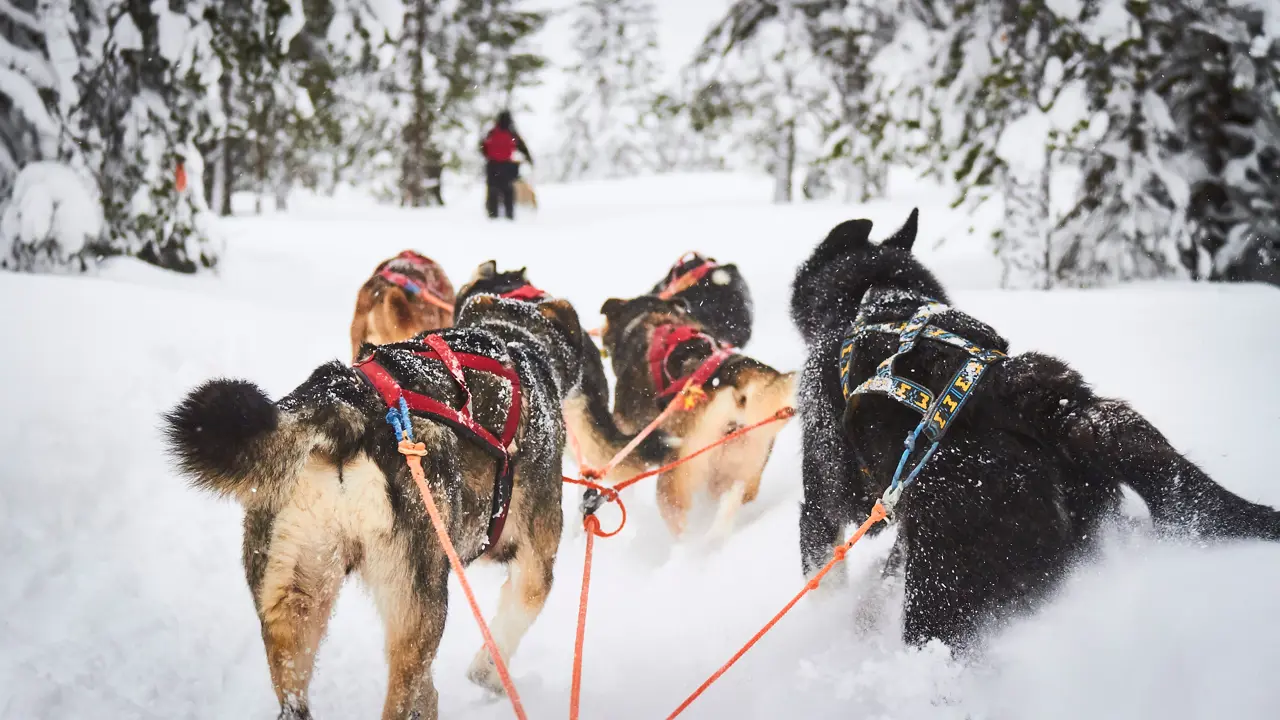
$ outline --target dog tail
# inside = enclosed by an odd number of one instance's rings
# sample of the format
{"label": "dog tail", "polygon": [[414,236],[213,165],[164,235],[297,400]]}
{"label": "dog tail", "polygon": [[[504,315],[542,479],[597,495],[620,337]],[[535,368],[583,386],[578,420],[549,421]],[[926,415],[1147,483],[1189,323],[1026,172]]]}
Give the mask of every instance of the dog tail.
{"label": "dog tail", "polygon": [[1164,529],[1191,533],[1199,536],[1232,539],[1260,539],[1280,541],[1280,513],[1270,507],[1248,501],[1220,485],[1199,467],[1172,447],[1163,434],[1144,417],[1120,400],[1100,399],[1084,413],[1088,429],[1082,439],[1097,450],[1089,455],[1095,464],[1109,465],[1146,503],[1157,526]]}
{"label": "dog tail", "polygon": [[216,379],[199,386],[163,417],[168,449],[181,472],[190,477],[195,487],[221,495],[234,497],[246,506],[272,502],[299,473],[316,441],[316,434],[302,431],[292,419],[285,416],[260,388],[247,381]]}
{"label": "dog tail", "polygon": [[1057,438],[1066,454],[1099,476],[1112,478],[1131,487],[1148,506],[1155,524],[1161,529],[1216,538],[1280,540],[1280,511],[1245,500],[1218,484],[1204,471],[1177,451],[1153,424],[1123,401],[1096,396],[1076,371],[1055,358],[1035,353],[1026,353],[1001,364],[998,391],[1002,396],[1001,403],[1016,408],[1020,432],[1029,430],[1048,438]]}

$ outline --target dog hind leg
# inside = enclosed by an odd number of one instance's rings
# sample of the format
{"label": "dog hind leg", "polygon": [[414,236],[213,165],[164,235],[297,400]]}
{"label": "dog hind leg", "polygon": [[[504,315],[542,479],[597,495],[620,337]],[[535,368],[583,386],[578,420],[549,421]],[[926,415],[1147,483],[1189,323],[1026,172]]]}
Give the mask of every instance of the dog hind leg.
{"label": "dog hind leg", "polygon": [[[305,514],[284,511],[275,519],[264,565],[248,564],[251,588],[256,576],[260,581],[255,594],[272,683],[281,707],[281,719],[304,720],[311,717],[308,706],[308,689],[318,649],[323,638],[334,603],[346,574],[341,558],[337,536]],[[251,560],[258,538],[254,537],[253,523],[246,522],[246,558]]]}
{"label": "dog hind leg", "polygon": [[717,542],[721,542],[727,539],[734,529],[737,513],[746,500],[747,488],[747,483],[740,480],[732,483],[720,496],[715,517],[708,532],[708,539]]}
{"label": "dog hind leg", "polygon": [[448,603],[447,589],[448,563],[438,545],[433,545],[428,558],[417,547],[418,557],[413,557],[408,543],[398,538],[388,540],[381,546],[373,546],[366,552],[361,574],[372,593],[385,627],[389,675],[382,720],[435,720],[438,716],[438,695],[432,677],[432,666],[444,629]]}
{"label": "dog hind leg", "polygon": [[705,476],[708,471],[706,467],[706,454],[672,469],[660,476],[656,484],[656,494],[659,511],[673,538],[680,538],[686,528],[688,514],[692,506],[694,493],[699,479]]}
{"label": "dog hind leg", "polygon": [[[543,609],[553,583],[553,568],[562,531],[563,519],[558,503],[553,508],[549,506],[545,512],[528,512],[529,526],[520,529],[514,558],[508,563],[508,576],[501,589],[497,610],[491,625],[493,636],[503,660],[508,666],[526,633]],[[504,693],[500,677],[487,647],[481,646],[466,674],[471,681],[496,693]]]}

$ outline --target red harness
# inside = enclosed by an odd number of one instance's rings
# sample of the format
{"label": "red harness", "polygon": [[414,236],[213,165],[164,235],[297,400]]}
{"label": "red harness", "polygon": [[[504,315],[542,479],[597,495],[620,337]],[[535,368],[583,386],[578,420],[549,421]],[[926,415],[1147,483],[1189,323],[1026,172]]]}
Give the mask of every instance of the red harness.
{"label": "red harness", "polygon": [[[464,399],[462,407],[456,409],[431,397],[403,388],[390,373],[371,357],[355,364],[378,392],[389,408],[398,408],[402,397],[411,412],[439,420],[476,441],[501,463],[495,480],[486,548],[493,547],[501,536],[512,494],[513,469],[508,449],[517,431],[521,409],[521,382],[516,372],[499,361],[482,355],[453,352],[444,338],[437,334],[429,334],[421,340],[430,349],[413,352],[417,357],[441,361],[461,389]],[[496,437],[473,418],[472,411],[472,397],[464,377],[463,368],[496,374],[511,384],[512,398],[500,439]]]}
{"label": "red harness", "polygon": [[[658,392],[658,398],[663,399],[674,395],[689,382],[695,387],[707,383],[734,351],[731,346],[719,342],[696,327],[667,323],[655,328],[649,344],[648,360],[654,385]],[[691,373],[680,378],[672,378],[667,369],[667,362],[677,347],[695,341],[708,344],[714,351]]]}
{"label": "red harness", "polygon": [[686,258],[702,260],[700,264],[681,274],[676,275],[659,294],[659,298],[666,300],[701,281],[706,275],[719,266],[714,260],[704,258],[696,252],[691,252],[681,256],[674,267],[678,267],[687,262]]}
{"label": "red harness", "polygon": [[[384,267],[377,275],[398,286],[411,295],[419,296],[431,304],[452,310],[452,305],[432,289],[420,284],[402,273]],[[425,278],[430,276],[429,269],[435,264],[424,256],[411,250],[405,250],[394,258],[407,261],[423,272]]]}
{"label": "red harness", "polygon": [[529,284],[525,285],[499,295],[502,298],[518,300],[530,302],[537,302],[547,297],[547,293]]}

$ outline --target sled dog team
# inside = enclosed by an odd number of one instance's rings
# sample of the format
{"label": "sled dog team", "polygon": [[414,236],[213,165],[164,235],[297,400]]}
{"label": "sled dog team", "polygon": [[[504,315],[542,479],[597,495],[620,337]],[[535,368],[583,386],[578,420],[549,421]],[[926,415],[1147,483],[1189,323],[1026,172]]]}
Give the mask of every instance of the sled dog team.
{"label": "sled dog team", "polygon": [[[408,413],[411,436],[427,448],[421,466],[462,563],[484,560],[507,566],[491,631],[502,659],[508,661],[547,600],[563,526],[561,467],[572,435],[587,465],[600,468],[654,419],[687,383],[701,387],[701,401],[671,415],[603,480],[607,484],[689,455],[794,403],[802,420],[803,494],[799,532],[803,571],[810,576],[826,565],[850,525],[864,521],[877,498],[891,505],[898,532],[885,569],[905,581],[904,638],[914,644],[938,638],[959,651],[970,647],[988,623],[1035,605],[1089,548],[1099,526],[1118,513],[1123,485],[1146,501],[1157,528],[1209,537],[1280,540],[1280,513],[1231,494],[1170,446],[1157,429],[1122,401],[1096,396],[1078,373],[1056,358],[1033,352],[1008,356],[1008,343],[995,329],[951,306],[944,288],[912,254],[918,219],[914,211],[903,227],[877,244],[868,220],[851,220],[834,228],[799,268],[792,285],[790,313],[808,348],[800,375],[778,371],[743,352],[751,337],[752,301],[738,267],[690,253],[643,295],[604,302],[601,340],[616,380],[611,404],[601,353],[571,303],[532,283],[524,268],[508,270],[486,261],[457,292],[436,262],[409,250],[380,264],[359,291],[351,325],[352,363],[327,362],[284,398],[273,401],[250,382],[216,378],[197,388],[165,416],[170,452],[196,487],[236,498],[245,508],[243,561],[283,719],[309,718],[308,685],[334,601],[347,576],[357,571],[370,589],[385,626],[389,672],[383,720],[438,717],[432,665],[445,623],[449,566],[389,422]],[[718,504],[710,534],[727,537],[739,506],[754,499],[780,423],[774,422],[659,475],[656,501],[669,532],[682,536],[695,495],[705,490]],[[494,662],[482,647],[466,672],[472,682],[502,692]]]}

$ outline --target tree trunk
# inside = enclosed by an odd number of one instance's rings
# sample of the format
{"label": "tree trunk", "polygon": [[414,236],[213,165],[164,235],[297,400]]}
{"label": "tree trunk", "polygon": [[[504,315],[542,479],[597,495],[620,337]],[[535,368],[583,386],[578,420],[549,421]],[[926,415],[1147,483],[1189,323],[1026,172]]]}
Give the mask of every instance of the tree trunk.
{"label": "tree trunk", "polygon": [[430,174],[428,168],[431,158],[430,138],[434,119],[435,108],[426,86],[426,79],[421,59],[427,52],[427,24],[428,9],[426,0],[416,0],[406,12],[405,23],[405,35],[413,39],[410,44],[412,63],[409,80],[411,116],[403,130],[404,154],[401,163],[401,203],[410,207],[421,207],[431,204]]}
{"label": "tree trunk", "polygon": [[[216,156],[213,160],[212,185],[210,195],[210,207],[218,216],[231,216],[231,195],[233,190],[232,175],[232,144],[227,127],[223,132],[216,145]],[[232,81],[229,73],[224,73],[219,82],[223,110],[228,113],[227,122],[229,127],[231,123],[230,113],[232,109],[231,97]]]}
{"label": "tree trunk", "polygon": [[796,156],[795,123],[793,119],[785,124],[780,135],[780,140],[777,160],[775,164],[775,182],[774,203],[790,203],[793,198],[792,182],[794,174]]}
{"label": "tree trunk", "polygon": [[229,202],[226,196],[227,184],[226,180],[227,170],[227,158],[229,154],[228,142],[225,137],[218,139],[210,158],[213,166],[209,183],[209,202],[211,210],[218,215],[223,216],[229,215]]}

